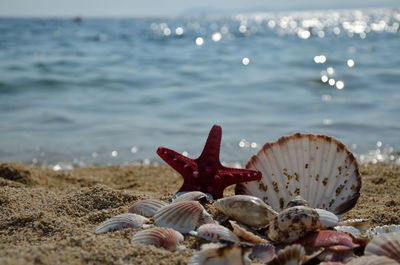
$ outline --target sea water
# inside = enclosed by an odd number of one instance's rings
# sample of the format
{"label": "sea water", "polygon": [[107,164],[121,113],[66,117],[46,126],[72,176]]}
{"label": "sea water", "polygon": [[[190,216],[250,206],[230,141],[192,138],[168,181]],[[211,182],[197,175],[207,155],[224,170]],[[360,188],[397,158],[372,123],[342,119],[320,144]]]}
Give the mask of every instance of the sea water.
{"label": "sea water", "polygon": [[191,157],[197,157],[201,152],[209,131],[213,124],[222,125],[221,161],[242,165],[267,142],[276,141],[280,136],[300,132],[332,135],[348,146],[361,162],[399,161],[400,139],[400,9],[375,9],[370,10],[341,10],[184,17],[152,18],[94,19],[83,18],[79,23],[70,19],[0,19],[0,161],[17,161],[44,165],[57,169],[96,164],[152,163],[161,162],[156,154],[157,146],[165,146]]}

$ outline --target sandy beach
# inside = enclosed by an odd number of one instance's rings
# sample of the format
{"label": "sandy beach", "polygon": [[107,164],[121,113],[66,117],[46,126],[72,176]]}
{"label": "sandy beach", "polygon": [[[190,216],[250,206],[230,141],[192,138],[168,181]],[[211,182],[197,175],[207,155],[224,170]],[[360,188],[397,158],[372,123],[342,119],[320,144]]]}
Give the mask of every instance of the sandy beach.
{"label": "sandy beach", "polygon": [[[140,199],[156,199],[169,200],[182,183],[182,178],[173,170],[166,166],[99,166],[61,171],[56,171],[34,167],[17,163],[0,163],[0,264],[186,264],[201,242],[193,238],[187,238],[183,244],[188,248],[180,252],[172,252],[159,248],[129,242],[136,231],[128,228],[95,236],[93,232],[98,224],[115,215],[127,212],[128,207]],[[360,167],[362,178],[361,196],[355,208],[346,214],[344,218],[369,218],[374,225],[400,224],[400,166],[392,164],[365,164]],[[233,194],[233,187],[225,189],[225,195]]]}

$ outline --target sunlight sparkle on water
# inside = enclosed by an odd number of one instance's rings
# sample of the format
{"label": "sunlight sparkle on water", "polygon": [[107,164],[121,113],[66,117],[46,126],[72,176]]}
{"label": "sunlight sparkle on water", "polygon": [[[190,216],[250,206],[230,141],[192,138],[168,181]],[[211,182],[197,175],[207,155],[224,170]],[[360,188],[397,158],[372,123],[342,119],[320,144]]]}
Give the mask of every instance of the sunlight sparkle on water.
{"label": "sunlight sparkle on water", "polygon": [[242,59],[242,64],[244,65],[248,65],[250,62],[249,58],[245,57]]}
{"label": "sunlight sparkle on water", "polygon": [[217,42],[221,40],[222,38],[222,34],[220,32],[216,32],[212,34],[212,37],[211,37],[214,42]]}
{"label": "sunlight sparkle on water", "polygon": [[326,75],[322,75],[321,77],[321,81],[325,83],[329,80],[328,76]]}
{"label": "sunlight sparkle on water", "polygon": [[183,28],[181,27],[177,27],[175,30],[175,34],[179,36],[183,34],[184,32]]}
{"label": "sunlight sparkle on water", "polygon": [[318,55],[320,56],[315,56],[314,58],[314,62],[318,64],[320,63],[322,64],[326,62],[326,56],[322,55]]}
{"label": "sunlight sparkle on water", "polygon": [[340,80],[336,82],[336,88],[340,90],[342,90],[344,87],[344,82]]}
{"label": "sunlight sparkle on water", "polygon": [[196,45],[200,46],[204,44],[204,39],[201,37],[197,37],[195,41]]}
{"label": "sunlight sparkle on water", "polygon": [[328,83],[330,84],[328,85],[334,86],[336,82],[335,79],[331,78],[332,79],[329,79]]}
{"label": "sunlight sparkle on water", "polygon": [[353,59],[348,59],[347,62],[347,66],[351,68],[352,67],[356,64],[355,63]]}

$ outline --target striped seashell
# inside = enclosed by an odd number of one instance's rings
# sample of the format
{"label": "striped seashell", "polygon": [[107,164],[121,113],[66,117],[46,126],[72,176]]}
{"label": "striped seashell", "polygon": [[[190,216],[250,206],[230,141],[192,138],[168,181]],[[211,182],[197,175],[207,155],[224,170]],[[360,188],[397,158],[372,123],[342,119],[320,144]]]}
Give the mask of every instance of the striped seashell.
{"label": "striped seashell", "polygon": [[251,243],[267,243],[268,241],[247,230],[246,228],[240,225],[237,222],[230,220],[229,221],[233,229],[233,233],[237,236],[241,238],[245,241]]}
{"label": "striped seashell", "polygon": [[380,235],[372,239],[367,245],[365,249],[365,255],[369,256],[370,255],[386,256],[399,262],[400,262],[400,233],[394,232],[390,232],[392,233],[388,233]]}
{"label": "striped seashell", "polygon": [[305,252],[304,248],[300,245],[296,244],[297,245],[291,245],[286,247],[282,250],[279,251],[277,255],[272,261],[267,264],[271,265],[298,265],[302,264],[304,259],[305,259]]}
{"label": "striped seashell", "polygon": [[165,202],[160,200],[150,199],[149,200],[145,200],[139,201],[135,203],[128,208],[128,212],[130,213],[134,213],[148,217],[152,217],[159,209],[169,204]]}
{"label": "striped seashell", "polygon": [[357,228],[353,226],[336,226],[333,228],[337,231],[345,232],[350,234],[356,238],[361,239],[367,239],[368,235],[367,237],[366,231],[359,228]]}
{"label": "striped seashell", "polygon": [[252,259],[258,259],[264,264],[266,264],[271,261],[276,257],[275,252],[275,248],[272,244],[268,243],[262,243],[258,244],[255,244],[250,255],[248,256]]}
{"label": "striped seashell", "polygon": [[184,201],[198,201],[203,202],[211,200],[213,200],[213,198],[211,194],[204,193],[199,191],[192,191],[190,192],[180,192],[175,195],[172,199],[173,204],[174,203]]}
{"label": "striped seashell", "polygon": [[149,221],[149,219],[143,216],[136,214],[130,213],[126,213],[124,214],[118,215],[111,218],[105,221],[98,226],[96,228],[94,233],[97,234],[105,233],[114,230],[122,229],[127,227],[138,228],[142,227],[145,223]]}
{"label": "striped seashell", "polygon": [[343,214],[353,208],[360,196],[361,180],[356,159],[353,155],[344,145],[334,138],[323,135],[303,134],[297,133],[287,137],[282,137],[274,143],[266,143],[260,151],[248,161],[245,168],[262,172],[262,180],[238,184],[235,190],[235,194],[245,194],[255,196],[260,198],[277,211],[282,211],[289,201],[298,195],[304,198],[312,207],[324,209],[339,215]]}
{"label": "striped seashell", "polygon": [[241,195],[234,196],[218,199],[214,204],[215,207],[226,215],[242,223],[251,227],[258,228],[266,227],[269,223],[277,214],[271,207],[258,198],[253,196]]}
{"label": "striped seashell", "polygon": [[394,260],[389,258],[385,256],[363,256],[351,260],[350,262],[346,263],[346,265],[399,265],[399,263]]}
{"label": "striped seashell", "polygon": [[184,201],[182,202],[175,203],[162,207],[154,216],[154,220],[157,226],[166,227],[172,228],[182,233],[187,233],[196,229],[196,227],[205,221],[210,222],[210,216],[199,202],[195,201]]}
{"label": "striped seashell", "polygon": [[326,210],[317,208],[314,210],[316,210],[319,216],[320,229],[321,228],[326,229],[324,228],[329,228],[333,227],[337,225],[339,221],[339,218],[334,214]]}
{"label": "striped seashell", "polygon": [[250,248],[241,247],[241,246],[232,245],[210,244],[202,245],[202,246],[200,251],[193,255],[188,264],[189,265],[249,265],[252,263],[248,257],[250,252]]}
{"label": "striped seashell", "polygon": [[240,241],[238,237],[231,231],[227,228],[218,224],[204,224],[199,227],[196,231],[195,235],[202,238],[210,241],[217,242],[221,240],[232,242],[238,242]]}
{"label": "striped seashell", "polygon": [[172,251],[185,249],[180,244],[184,239],[183,235],[174,229],[162,227],[155,227],[150,229],[140,231],[134,235],[131,241],[133,243],[141,243],[145,244],[154,245],[158,247],[162,247]]}
{"label": "striped seashell", "polygon": [[[310,233],[303,237],[296,242],[304,246],[307,252],[312,252],[318,250],[321,248],[327,249],[326,248],[336,247],[336,250],[341,251],[354,249],[360,247],[360,245],[354,242],[354,238],[349,234],[344,232],[339,231],[327,230],[322,230]],[[340,246],[340,248],[337,247]]]}
{"label": "striped seashell", "polygon": [[269,227],[268,236],[271,240],[286,243],[291,243],[295,241],[305,235],[309,232],[314,231],[320,227],[319,216],[316,210],[306,206],[296,206],[284,210],[278,215],[274,219],[271,223]]}

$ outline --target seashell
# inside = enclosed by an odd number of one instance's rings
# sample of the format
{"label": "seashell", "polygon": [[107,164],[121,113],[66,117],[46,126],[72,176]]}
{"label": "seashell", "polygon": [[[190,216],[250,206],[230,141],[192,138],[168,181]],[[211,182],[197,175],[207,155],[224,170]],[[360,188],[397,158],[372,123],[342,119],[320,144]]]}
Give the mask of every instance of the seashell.
{"label": "seashell", "polygon": [[[321,230],[321,231],[310,233],[305,236],[296,242],[304,246],[307,252],[312,252],[317,250],[321,248],[325,248],[336,247],[331,250],[341,251],[353,249],[361,246],[355,242],[354,238],[349,234],[344,232],[339,231],[327,230]],[[339,246],[341,248],[336,248]]]}
{"label": "seashell", "polygon": [[268,236],[271,240],[278,241],[286,243],[290,243],[295,241],[308,233],[317,229],[320,227],[319,216],[316,210],[306,206],[296,206],[284,210],[278,215],[274,219],[271,223],[269,227]]}
{"label": "seashell", "polygon": [[226,215],[242,223],[251,227],[260,228],[267,226],[272,219],[277,215],[277,212],[272,209],[269,205],[265,204],[262,200],[254,196],[240,195],[233,196],[220,199],[218,199],[214,204],[215,207]]}
{"label": "seashell", "polygon": [[276,257],[275,252],[275,248],[272,244],[268,243],[261,243],[259,244],[255,244],[249,256],[252,259],[259,259],[264,264],[266,264],[271,261]]}
{"label": "seashell", "polygon": [[295,198],[290,200],[286,206],[286,208],[288,208],[296,206],[310,206],[308,202],[305,200],[299,195],[298,194]]}
{"label": "seashell", "polygon": [[211,194],[204,193],[199,191],[193,191],[191,192],[180,192],[175,195],[172,199],[173,204],[174,203],[184,201],[204,201],[213,200],[213,198]]}
{"label": "seashell", "polygon": [[400,233],[394,232],[390,232],[392,233],[388,233],[380,235],[372,239],[367,245],[365,249],[365,255],[372,255],[385,256],[400,262]]}
{"label": "seashell", "polygon": [[184,240],[183,235],[175,230],[170,228],[160,227],[155,227],[150,229],[140,231],[134,235],[131,241],[132,242],[154,245],[158,247],[162,247],[167,249],[173,251],[177,249],[180,250],[185,248],[179,244]]}
{"label": "seashell", "polygon": [[202,246],[200,251],[193,255],[188,264],[189,265],[249,265],[252,263],[248,257],[250,252],[250,248],[233,245],[208,244],[207,244]]}
{"label": "seashell", "polygon": [[124,214],[118,215],[111,218],[105,221],[98,226],[96,228],[94,232],[95,234],[99,234],[108,232],[114,230],[122,229],[127,227],[138,228],[142,227],[145,223],[149,221],[149,219],[143,216],[136,214],[130,213],[126,213]]}
{"label": "seashell", "polygon": [[372,223],[370,219],[349,219],[347,220],[341,221],[337,224],[340,226],[350,226],[361,229],[361,230],[365,230],[369,229]]}
{"label": "seashell", "polygon": [[372,237],[387,233],[395,232],[400,233],[400,225],[385,225],[383,226],[378,226],[370,229],[366,232],[367,234],[368,235]]}
{"label": "seashell", "polygon": [[191,231],[196,229],[196,227],[205,221],[209,223],[212,219],[199,202],[195,201],[184,201],[182,202],[174,203],[163,207],[157,211],[154,216],[154,220],[157,226],[166,227],[172,228],[182,233],[187,233]]}
{"label": "seashell", "polygon": [[326,210],[316,208],[315,210],[316,210],[319,216],[319,218],[320,228],[324,228],[322,229],[333,227],[337,225],[339,221],[339,218],[334,214]]}
{"label": "seashell", "polygon": [[319,264],[321,265],[342,265],[345,263],[337,262],[327,261],[329,262],[323,262]]}
{"label": "seashell", "polygon": [[237,185],[235,190],[235,194],[245,194],[259,197],[277,211],[281,211],[289,201],[297,195],[303,197],[312,207],[324,209],[339,215],[349,211],[356,203],[360,194],[361,180],[357,162],[353,155],[344,145],[334,138],[323,135],[303,134],[297,133],[291,136],[283,137],[273,143],[266,143],[261,150],[248,161],[246,168],[258,170],[262,173],[262,179],[258,181],[253,181]]}
{"label": "seashell", "polygon": [[128,208],[128,212],[130,213],[134,213],[148,217],[152,217],[159,209],[169,204],[165,202],[160,200],[150,199],[149,200],[145,200],[139,201],[135,203]]}
{"label": "seashell", "polygon": [[217,242],[221,240],[232,242],[238,242],[240,241],[238,237],[232,232],[227,228],[218,224],[204,224],[199,227],[196,231],[196,233],[192,233],[195,235],[202,238],[210,241]]}
{"label": "seashell", "polygon": [[304,259],[305,259],[305,252],[304,248],[300,245],[296,244],[297,245],[291,245],[286,247],[282,250],[279,251],[277,255],[272,261],[267,264],[271,265],[298,265],[302,264]]}
{"label": "seashell", "polygon": [[366,239],[367,237],[366,231],[359,228],[358,228],[351,226],[336,226],[333,228],[337,231],[339,231],[349,233],[356,238],[362,239]]}
{"label": "seashell", "polygon": [[346,265],[400,265],[396,261],[385,256],[363,256],[351,260],[350,262],[346,263]]}
{"label": "seashell", "polygon": [[249,231],[244,227],[239,225],[237,222],[230,220],[229,221],[233,229],[233,233],[237,236],[241,238],[245,241],[251,243],[267,243],[268,241],[260,237]]}

